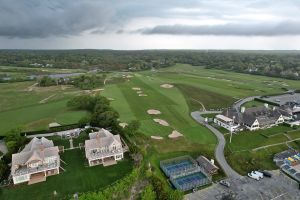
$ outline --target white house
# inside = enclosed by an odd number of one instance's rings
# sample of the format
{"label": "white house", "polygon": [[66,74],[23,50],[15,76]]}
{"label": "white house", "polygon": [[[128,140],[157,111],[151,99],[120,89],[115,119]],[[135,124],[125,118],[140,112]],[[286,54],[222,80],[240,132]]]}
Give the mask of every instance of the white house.
{"label": "white house", "polygon": [[59,150],[57,146],[54,146],[53,141],[47,139],[43,137],[39,139],[35,137],[25,147],[21,152],[12,155],[12,160],[11,173],[13,180],[14,184],[20,184],[18,183],[28,182],[28,184],[39,183],[37,182],[45,181],[47,176],[59,174],[60,162]]}
{"label": "white house", "polygon": [[[234,121],[234,119],[228,117],[220,114],[219,114],[217,115],[216,115],[214,119],[214,123],[215,123],[220,126],[226,129],[231,132],[234,132],[238,130],[239,128],[239,124],[236,124]],[[234,116],[233,118],[235,118]]]}
{"label": "white house", "polygon": [[103,129],[101,129],[97,132],[93,132],[89,134],[90,139],[85,141],[85,151],[86,157],[88,160],[89,166],[91,166],[103,164],[103,166],[107,166],[109,165],[116,164],[118,160],[119,160],[123,159],[124,155],[123,155],[125,150],[124,149],[122,145],[121,139],[119,135],[114,135],[107,130]]}

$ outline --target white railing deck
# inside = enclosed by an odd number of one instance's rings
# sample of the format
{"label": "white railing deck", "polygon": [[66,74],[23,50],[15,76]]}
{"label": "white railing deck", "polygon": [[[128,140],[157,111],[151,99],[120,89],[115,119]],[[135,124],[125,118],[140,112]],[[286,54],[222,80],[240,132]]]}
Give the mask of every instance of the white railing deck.
{"label": "white railing deck", "polygon": [[17,169],[13,174],[15,176],[17,176],[29,174],[36,173],[48,170],[55,168],[59,167],[58,166],[58,162],[56,161],[48,164],[43,165],[33,168],[29,168],[25,167]]}

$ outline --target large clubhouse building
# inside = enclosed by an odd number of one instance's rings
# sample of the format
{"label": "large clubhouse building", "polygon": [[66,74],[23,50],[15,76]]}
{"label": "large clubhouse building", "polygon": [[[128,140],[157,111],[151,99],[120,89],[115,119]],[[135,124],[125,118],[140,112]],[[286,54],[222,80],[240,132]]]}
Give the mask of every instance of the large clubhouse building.
{"label": "large clubhouse building", "polygon": [[57,146],[54,146],[53,141],[47,139],[43,137],[39,139],[35,137],[25,147],[21,152],[12,155],[12,159],[11,174],[13,179],[13,183],[16,184],[27,182],[31,184],[43,181],[45,181],[47,176],[59,174],[60,162],[59,150]]}
{"label": "large clubhouse building", "polygon": [[98,165],[102,164],[104,166],[112,165],[117,163],[117,161],[123,159],[124,155],[125,148],[123,148],[122,142],[120,136],[121,135],[114,135],[107,130],[103,129],[101,129],[97,132],[93,132],[89,134],[90,139],[85,141],[85,151],[86,157],[90,166]]}
{"label": "large clubhouse building", "polygon": [[280,110],[274,107],[270,109],[266,103],[265,106],[246,108],[242,107],[240,111],[232,108],[226,109],[220,114],[214,118],[214,122],[219,125],[232,132],[234,132],[245,129],[252,131],[260,129],[264,129],[268,128],[282,124],[287,116]]}

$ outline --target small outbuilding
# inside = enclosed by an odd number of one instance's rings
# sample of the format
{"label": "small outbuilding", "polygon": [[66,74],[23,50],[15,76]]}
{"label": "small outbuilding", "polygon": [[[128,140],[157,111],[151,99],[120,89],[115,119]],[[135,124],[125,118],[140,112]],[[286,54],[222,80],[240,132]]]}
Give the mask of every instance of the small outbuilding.
{"label": "small outbuilding", "polygon": [[196,160],[199,166],[203,168],[208,174],[213,175],[218,173],[219,168],[215,165],[213,160],[211,161],[207,159],[207,158],[203,156],[199,156]]}

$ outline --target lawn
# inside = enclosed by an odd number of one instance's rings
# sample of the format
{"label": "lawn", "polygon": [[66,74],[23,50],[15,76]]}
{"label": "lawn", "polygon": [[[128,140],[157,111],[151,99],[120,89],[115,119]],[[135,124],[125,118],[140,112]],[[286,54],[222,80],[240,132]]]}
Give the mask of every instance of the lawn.
{"label": "lawn", "polygon": [[243,175],[245,175],[249,172],[253,170],[263,169],[266,170],[273,170],[278,168],[273,161],[273,156],[277,153],[288,149],[289,148],[285,145],[280,145],[272,147],[271,147],[264,149],[263,149],[256,151],[248,151],[236,152],[232,152],[227,149],[226,154],[226,159],[229,164],[238,172]]}
{"label": "lawn", "polygon": [[65,124],[76,123],[80,118],[86,114],[86,112],[80,111],[72,111],[67,108],[66,103],[71,97],[82,92],[71,86],[54,86],[42,88],[32,86],[35,82],[21,82],[17,83],[8,83],[10,84],[2,83],[0,85],[0,99],[1,97],[0,106],[0,135],[5,135],[7,131],[17,127],[21,127],[25,131],[48,129],[48,124],[55,121],[61,124]]}
{"label": "lawn", "polygon": [[[33,199],[38,200],[51,199],[70,199],[72,195],[77,192],[96,191],[109,185],[122,178],[132,170],[132,165],[131,161],[127,158],[115,165],[107,167],[99,166],[91,167],[87,167],[87,163],[85,159],[84,150],[75,149],[73,150],[66,151],[62,155],[62,159],[68,164],[62,166],[67,170],[58,175],[49,177],[47,178],[46,182],[44,182],[32,185],[21,185],[8,189],[2,189],[2,193],[0,195],[0,199],[14,200]],[[55,190],[58,193],[56,198],[52,197]]]}
{"label": "lawn", "polygon": [[45,104],[39,104],[11,110],[7,111],[0,112],[0,119],[1,123],[0,130],[0,135],[5,135],[8,130],[18,127],[21,127],[23,131],[37,130],[46,129],[48,128],[48,124],[52,122],[57,122],[63,124],[69,124],[79,122],[77,121],[87,113],[83,111],[74,111],[70,110],[66,107],[67,99],[66,100],[62,100],[50,102]]}
{"label": "lawn", "polygon": [[244,103],[246,104],[241,105],[247,108],[256,107],[263,106],[264,104],[264,103],[257,101],[253,100],[255,101],[251,101]]}
{"label": "lawn", "polygon": [[[274,127],[275,129],[274,131],[278,131],[277,134],[272,137],[267,138],[261,134],[265,132],[270,133],[271,133],[273,128],[268,129],[264,130],[252,131],[244,131],[237,134],[234,134],[232,138],[232,143],[228,144],[229,148],[233,151],[251,150],[255,148],[267,145],[283,142],[288,141],[288,138],[282,134],[278,134],[281,133],[277,130],[281,129],[276,129],[278,127]],[[230,135],[226,135],[227,142],[229,139]]]}

